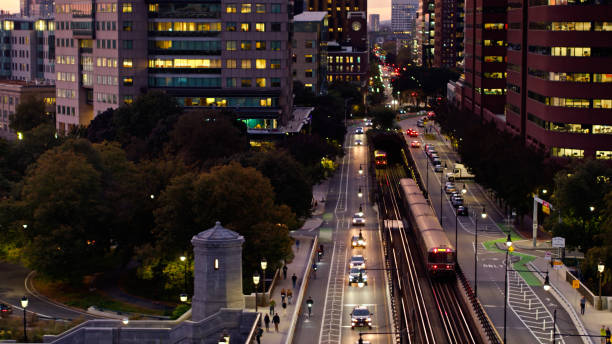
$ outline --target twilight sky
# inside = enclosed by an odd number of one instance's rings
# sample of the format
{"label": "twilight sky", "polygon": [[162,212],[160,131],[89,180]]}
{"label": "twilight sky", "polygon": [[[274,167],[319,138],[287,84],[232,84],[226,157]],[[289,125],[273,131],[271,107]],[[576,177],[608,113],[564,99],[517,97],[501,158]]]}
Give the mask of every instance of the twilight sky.
{"label": "twilight sky", "polygon": [[[390,20],[390,0],[368,0],[368,14],[376,13],[380,14],[380,20]],[[14,13],[19,11],[19,0],[0,0],[0,9]]]}

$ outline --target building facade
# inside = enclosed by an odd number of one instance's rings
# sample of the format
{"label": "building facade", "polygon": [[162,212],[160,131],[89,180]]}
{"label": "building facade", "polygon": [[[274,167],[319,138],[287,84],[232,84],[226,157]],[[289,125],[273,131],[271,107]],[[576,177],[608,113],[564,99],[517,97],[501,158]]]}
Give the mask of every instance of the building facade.
{"label": "building facade", "polygon": [[290,47],[290,27],[291,9],[286,1],[235,2],[222,0],[188,2],[144,0],[128,1],[121,0],[74,2],[67,0],[57,0],[56,6],[57,127],[64,132],[78,125],[86,125],[98,114],[108,109],[131,103],[139,95],[150,89],[160,89],[175,97],[184,108],[204,108],[231,107],[249,128],[273,129],[290,118],[292,109],[292,95]]}
{"label": "building facade", "polygon": [[369,60],[369,56],[365,13],[361,12],[352,12],[348,14],[348,19],[350,26],[350,31],[347,35],[347,39],[350,45],[342,45],[335,42],[329,42],[327,47],[328,51],[327,59],[328,63],[327,78],[328,82],[350,82],[358,85],[365,95]]}
{"label": "building facade", "polygon": [[554,157],[594,157],[600,159],[612,159],[612,48],[612,5],[600,5],[597,1],[573,2],[509,0],[508,23],[508,51],[506,120],[508,127],[527,142],[545,149]]}
{"label": "building facade", "polygon": [[378,14],[370,14],[369,17],[368,28],[370,32],[379,32],[380,30],[380,15]]}
{"label": "building facade", "polygon": [[301,82],[305,88],[318,95],[325,93],[327,77],[327,35],[328,31],[327,20],[328,12],[304,12],[294,17],[293,26],[293,32],[292,57],[293,79]]}
{"label": "building facade", "polygon": [[506,0],[465,0],[465,57],[463,86],[465,87],[464,94],[464,107],[484,118],[494,118],[498,115],[503,115],[506,91],[506,52],[507,48],[506,33]]}
{"label": "building facade", "polygon": [[54,12],[54,0],[20,0],[20,10],[21,16],[27,17],[38,18],[53,18]]}
{"label": "building facade", "polygon": [[17,138],[17,134],[9,128],[10,117],[15,114],[17,107],[21,102],[29,97],[36,97],[43,100],[46,106],[46,114],[53,117],[55,110],[55,88],[51,85],[46,85],[35,82],[18,80],[0,80],[0,137],[11,140]]}
{"label": "building facade", "polygon": [[442,67],[451,68],[462,67],[463,63],[464,15],[463,1],[457,0],[436,0],[434,9],[435,17],[434,42],[434,51],[433,66],[438,68]]}
{"label": "building facade", "polygon": [[352,23],[349,19],[349,14],[352,12],[360,12],[367,16],[367,0],[355,0],[351,1],[337,0],[308,0],[308,11],[327,11],[329,15],[328,28],[329,32],[328,39],[335,41],[342,45],[348,43]]}
{"label": "building facade", "polygon": [[416,57],[414,58],[416,65],[427,67],[432,67],[434,62],[435,24],[435,0],[421,0],[418,4],[416,26],[415,24]]}

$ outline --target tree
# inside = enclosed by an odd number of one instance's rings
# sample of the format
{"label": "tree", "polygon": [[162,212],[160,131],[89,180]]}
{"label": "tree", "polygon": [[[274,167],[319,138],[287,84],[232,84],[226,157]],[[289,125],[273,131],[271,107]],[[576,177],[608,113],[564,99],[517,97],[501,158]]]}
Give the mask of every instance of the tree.
{"label": "tree", "polygon": [[113,118],[113,122],[116,128],[121,141],[125,142],[132,136],[143,139],[147,137],[158,124],[161,121],[167,121],[174,122],[182,110],[175,98],[160,91],[149,91],[148,93],[140,96],[135,100],[133,104],[125,105],[116,110]]}
{"label": "tree", "polygon": [[97,115],[90,123],[87,129],[87,139],[94,143],[97,143],[105,141],[111,141],[116,140],[117,136],[117,131],[113,120],[115,109],[110,108],[105,111]]}
{"label": "tree", "polygon": [[293,92],[295,96],[294,99],[294,104],[302,106],[314,106],[316,102],[316,97],[314,93],[310,89],[306,89],[303,83],[297,80],[293,80]]}
{"label": "tree", "polygon": [[174,153],[188,165],[193,165],[197,167],[210,166],[217,160],[234,154],[243,152],[248,150],[249,146],[244,128],[241,128],[242,124],[222,114],[213,112],[209,113],[200,112],[198,113],[189,113],[182,115],[179,119],[170,135],[169,149]]}
{"label": "tree", "polygon": [[26,132],[42,124],[54,122],[54,118],[51,116],[45,113],[45,105],[42,99],[35,96],[27,96],[22,98],[22,100],[17,106],[15,114],[11,115],[9,118],[9,127],[16,132]]}
{"label": "tree", "polygon": [[331,143],[329,140],[325,140],[316,135],[297,134],[286,138],[277,144],[277,148],[286,149],[292,155],[294,159],[303,165],[306,172],[309,177],[311,184],[317,183],[326,177],[326,170],[321,162],[325,158],[333,160],[336,156],[340,155],[344,152],[339,145]]}
{"label": "tree", "polygon": [[395,121],[396,115],[394,111],[390,109],[383,107],[378,107],[378,108],[371,110],[370,113],[373,117],[372,122],[373,126],[378,129],[386,130],[388,129],[392,129],[396,127]]}

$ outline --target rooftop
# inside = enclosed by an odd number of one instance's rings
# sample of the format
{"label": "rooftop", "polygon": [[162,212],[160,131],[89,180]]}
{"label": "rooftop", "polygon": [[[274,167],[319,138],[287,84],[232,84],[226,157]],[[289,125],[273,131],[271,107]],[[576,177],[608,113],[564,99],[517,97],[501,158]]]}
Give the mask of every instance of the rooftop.
{"label": "rooftop", "polygon": [[306,22],[307,21],[322,21],[328,14],[328,12],[324,11],[305,11],[298,15],[293,18],[294,22],[302,21]]}
{"label": "rooftop", "polygon": [[223,227],[218,220],[213,227],[202,232],[196,235],[193,239],[207,240],[211,240],[215,241],[220,240],[232,240],[241,238],[240,234]]}

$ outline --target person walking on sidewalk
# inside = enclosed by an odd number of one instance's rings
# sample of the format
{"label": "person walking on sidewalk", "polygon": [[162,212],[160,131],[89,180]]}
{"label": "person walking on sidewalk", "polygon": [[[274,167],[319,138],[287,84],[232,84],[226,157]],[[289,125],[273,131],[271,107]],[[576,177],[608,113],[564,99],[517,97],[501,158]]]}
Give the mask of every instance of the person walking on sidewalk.
{"label": "person walking on sidewalk", "polygon": [[609,327],[606,327],[606,343],[611,343],[611,336],[612,334]]}
{"label": "person walking on sidewalk", "polygon": [[260,329],[262,328],[258,326],[255,333],[256,333],[256,338],[257,344],[261,344],[261,338],[263,334],[263,329]]}
{"label": "person walking on sidewalk", "polygon": [[297,277],[295,273],[294,272],[291,278],[292,280],[293,288],[295,288],[296,287]]}
{"label": "person walking on sidewalk", "polygon": [[273,315],[274,314],[275,302],[274,300],[271,300],[269,306],[270,315]]}
{"label": "person walking on sidewalk", "polygon": [[299,238],[298,240],[297,238],[295,242],[296,248],[296,249],[299,253],[300,242]]}
{"label": "person walking on sidewalk", "polygon": [[267,332],[269,332],[269,330],[270,318],[268,314],[266,314],[264,318],[264,322],[266,329]]}
{"label": "person walking on sidewalk", "polygon": [[273,321],[275,327],[275,331],[278,332],[278,327],[280,322],[280,318],[277,312],[274,316],[272,321]]}
{"label": "person walking on sidewalk", "polygon": [[285,301],[286,296],[287,294],[285,289],[283,288],[281,291],[281,303],[284,303]]}
{"label": "person walking on sidewalk", "polygon": [[287,271],[288,269],[286,265],[284,265],[282,269],[283,271],[283,279],[286,280],[287,276]]}
{"label": "person walking on sidewalk", "polygon": [[582,296],[581,300],[580,298],[580,303],[581,315],[584,315],[585,313],[586,301],[586,297],[584,296]]}
{"label": "person walking on sidewalk", "polygon": [[282,304],[282,311],[283,315],[286,315],[287,313],[287,303],[283,301]]}
{"label": "person walking on sidewalk", "polygon": [[291,289],[287,289],[287,292],[288,304],[292,304],[292,291]]}
{"label": "person walking on sidewalk", "polygon": [[606,329],[604,325],[603,324],[600,330],[600,334],[601,338],[600,342],[601,344],[605,344],[606,340]]}

